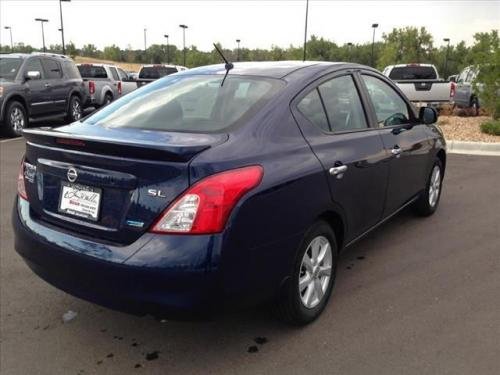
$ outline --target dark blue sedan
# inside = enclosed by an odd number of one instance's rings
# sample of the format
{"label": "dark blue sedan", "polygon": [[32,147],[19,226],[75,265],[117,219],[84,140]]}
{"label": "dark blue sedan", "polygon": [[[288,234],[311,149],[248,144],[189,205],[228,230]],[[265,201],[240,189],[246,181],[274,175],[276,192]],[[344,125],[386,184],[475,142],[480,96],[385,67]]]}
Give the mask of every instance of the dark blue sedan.
{"label": "dark blue sedan", "polygon": [[18,196],[13,213],[16,250],[36,274],[55,286],[81,298],[119,310],[181,318],[270,301],[281,316],[294,324],[305,324],[317,318],[327,304],[334,283],[339,253],[409,204],[421,215],[432,215],[438,206],[446,163],[445,140],[436,123],[437,115],[432,108],[415,109],[392,82],[372,68],[353,64],[310,62],[276,62],[272,63],[236,63],[226,76],[224,64],[199,68],[165,77],[125,96],[86,119],[61,128],[25,130],[26,153],[18,176]]}

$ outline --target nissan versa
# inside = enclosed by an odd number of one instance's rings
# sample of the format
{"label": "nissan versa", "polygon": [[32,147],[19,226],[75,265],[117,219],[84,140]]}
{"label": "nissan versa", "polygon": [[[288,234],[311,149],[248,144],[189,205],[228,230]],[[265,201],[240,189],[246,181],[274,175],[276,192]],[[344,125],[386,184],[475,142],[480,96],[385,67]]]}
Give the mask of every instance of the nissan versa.
{"label": "nissan versa", "polygon": [[16,250],[36,274],[55,286],[81,298],[119,310],[183,318],[193,315],[218,312],[222,308],[247,306],[271,300],[281,317],[295,324],[306,324],[318,317],[327,304],[334,283],[339,252],[409,204],[421,215],[431,215],[437,210],[446,163],[445,140],[436,123],[437,113],[429,107],[416,110],[392,82],[374,69],[355,64],[308,62],[264,62],[207,66],[173,74],[126,95],[91,116],[58,129],[25,129],[26,151],[18,176],[18,195],[13,212]]}

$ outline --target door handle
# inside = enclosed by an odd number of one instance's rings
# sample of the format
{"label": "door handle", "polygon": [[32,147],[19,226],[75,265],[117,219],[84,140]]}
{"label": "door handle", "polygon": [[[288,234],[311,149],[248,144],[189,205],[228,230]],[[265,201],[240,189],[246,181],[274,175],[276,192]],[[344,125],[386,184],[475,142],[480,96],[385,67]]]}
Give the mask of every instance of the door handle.
{"label": "door handle", "polygon": [[46,82],[44,86],[47,88],[52,86],[50,85],[52,84],[47,83]]}
{"label": "door handle", "polygon": [[338,177],[339,179],[341,174],[343,174],[346,170],[347,172],[348,167],[345,165],[341,165],[339,166],[333,167],[329,169],[329,173],[334,176],[335,176],[339,175]]}
{"label": "door handle", "polygon": [[403,150],[397,145],[396,144],[392,150],[391,149],[391,154],[397,157],[398,158],[399,158]]}

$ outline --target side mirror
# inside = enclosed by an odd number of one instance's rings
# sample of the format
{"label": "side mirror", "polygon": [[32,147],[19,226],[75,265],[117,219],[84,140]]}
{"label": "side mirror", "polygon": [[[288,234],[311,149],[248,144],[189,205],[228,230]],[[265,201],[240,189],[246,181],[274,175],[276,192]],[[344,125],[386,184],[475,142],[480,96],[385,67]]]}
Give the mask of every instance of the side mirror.
{"label": "side mirror", "polygon": [[41,79],[41,73],[38,71],[29,71],[25,74],[25,78],[28,80],[37,80]]}
{"label": "side mirror", "polygon": [[430,107],[421,107],[419,111],[419,119],[421,123],[428,125],[437,122],[438,117],[438,113],[437,112],[434,108]]}

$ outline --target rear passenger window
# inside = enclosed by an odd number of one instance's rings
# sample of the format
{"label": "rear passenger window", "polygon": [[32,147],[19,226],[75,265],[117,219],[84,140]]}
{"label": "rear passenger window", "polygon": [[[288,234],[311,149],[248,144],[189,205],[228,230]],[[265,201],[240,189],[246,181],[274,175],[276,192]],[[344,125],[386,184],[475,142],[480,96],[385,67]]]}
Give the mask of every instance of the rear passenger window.
{"label": "rear passenger window", "polygon": [[328,122],[320,97],[316,88],[301,100],[297,107],[302,114],[310,121],[315,125],[325,131],[330,131]]}
{"label": "rear passenger window", "polygon": [[46,74],[46,78],[51,79],[57,79],[62,77],[62,71],[60,65],[57,61],[50,59],[42,59],[42,64],[44,68]]}
{"label": "rear passenger window", "polygon": [[331,131],[336,132],[356,130],[367,128],[367,124],[362,104],[352,76],[348,75],[332,79],[320,85],[318,89],[324,104],[328,119]]}
{"label": "rear passenger window", "polygon": [[368,75],[362,75],[363,79],[366,85],[367,89],[375,110],[379,126],[390,126],[408,124],[410,121],[409,111],[406,102],[397,94],[395,90],[382,80]]}
{"label": "rear passenger window", "polygon": [[96,66],[88,64],[78,65],[78,71],[79,69],[82,78],[92,79],[93,78],[108,78],[107,75],[105,68],[101,66]]}
{"label": "rear passenger window", "polygon": [[119,81],[120,80],[117,72],[116,69],[111,67],[112,68],[109,68],[111,72],[112,76],[115,81]]}

